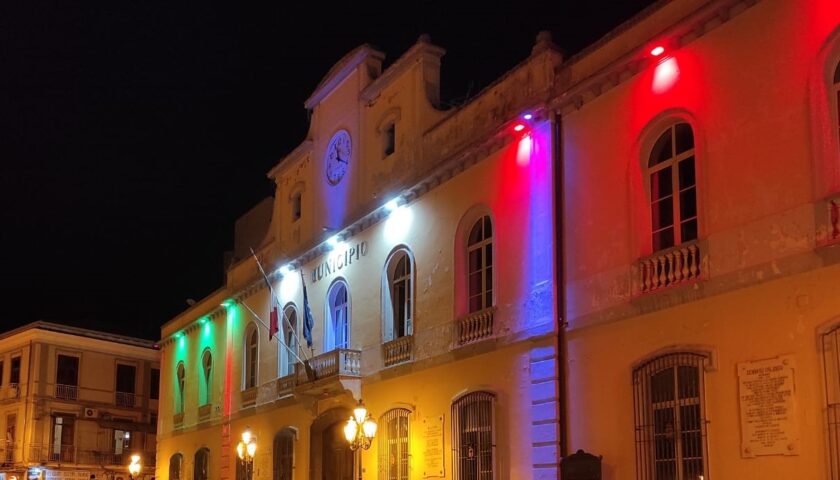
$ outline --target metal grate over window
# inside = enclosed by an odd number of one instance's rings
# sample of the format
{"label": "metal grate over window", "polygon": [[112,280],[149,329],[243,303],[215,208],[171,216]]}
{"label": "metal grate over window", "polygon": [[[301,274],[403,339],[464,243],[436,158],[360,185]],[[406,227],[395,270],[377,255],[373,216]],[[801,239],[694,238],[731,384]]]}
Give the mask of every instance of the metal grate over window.
{"label": "metal grate over window", "polygon": [[379,418],[379,427],[381,432],[379,438],[379,452],[380,480],[409,480],[410,447],[410,422],[409,417],[411,412],[407,409],[401,408],[396,408],[387,411]]}
{"label": "metal grate over window", "polygon": [[495,422],[494,411],[495,395],[489,392],[482,391],[470,393],[459,398],[452,405],[452,426],[453,468],[455,480],[494,480],[495,445],[494,430]]}
{"label": "metal grate over window", "polygon": [[637,463],[637,480],[708,480],[707,421],[705,417],[704,392],[704,369],[709,356],[695,353],[676,353],[658,357],[635,369],[633,373]]}
{"label": "metal grate over window", "polygon": [[840,480],[840,326],[822,335],[822,342],[824,362],[824,374],[827,408],[826,417],[828,424],[828,452],[830,471],[829,479]]}
{"label": "metal grate over window", "polygon": [[284,428],[274,437],[273,454],[273,480],[291,480],[293,477],[294,461],[294,444],[296,432],[290,428]]}

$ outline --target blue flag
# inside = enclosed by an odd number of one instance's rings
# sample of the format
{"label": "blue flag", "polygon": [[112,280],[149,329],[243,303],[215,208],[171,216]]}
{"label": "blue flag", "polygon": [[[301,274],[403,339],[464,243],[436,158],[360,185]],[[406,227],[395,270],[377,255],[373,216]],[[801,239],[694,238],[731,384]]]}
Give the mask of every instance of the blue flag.
{"label": "blue flag", "polygon": [[307,292],[302,269],[301,270],[301,279],[303,287],[304,316],[303,333],[309,348],[312,348],[313,343],[312,338],[312,330],[314,326],[314,320],[309,303]]}

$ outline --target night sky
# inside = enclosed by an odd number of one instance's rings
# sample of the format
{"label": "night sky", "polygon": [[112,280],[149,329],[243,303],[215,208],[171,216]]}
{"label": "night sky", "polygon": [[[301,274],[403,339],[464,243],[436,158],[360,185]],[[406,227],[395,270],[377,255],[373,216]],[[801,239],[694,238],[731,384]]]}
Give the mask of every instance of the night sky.
{"label": "night sky", "polygon": [[448,51],[442,60],[442,98],[449,104],[460,104],[528,56],[537,32],[548,29],[567,56],[580,50],[650,4],[651,0],[512,2],[503,10],[445,2],[299,2],[291,8],[286,1],[260,2],[75,2],[64,0],[52,2],[9,2],[0,9],[0,184],[2,309],[0,331],[41,319],[157,340],[160,326],[187,307],[186,298],[200,299],[223,284],[223,252],[232,248],[234,220],[274,190],[265,173],[303,139],[309,124],[303,102],[332,65],[356,46],[369,42],[386,53],[386,65],[408,49],[422,32]]}

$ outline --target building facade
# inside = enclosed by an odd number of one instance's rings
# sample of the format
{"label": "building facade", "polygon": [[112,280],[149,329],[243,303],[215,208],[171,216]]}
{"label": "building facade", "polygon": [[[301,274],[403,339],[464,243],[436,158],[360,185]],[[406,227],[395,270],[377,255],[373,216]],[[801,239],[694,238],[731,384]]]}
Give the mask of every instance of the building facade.
{"label": "building facade", "polygon": [[562,115],[566,320],[565,336],[568,402],[568,447],[603,455],[604,479],[840,478],[837,420],[838,381],[836,331],[840,317],[840,274],[838,236],[840,65],[840,3],[828,1],[675,1],[658,3],[568,65],[569,92],[551,104]]}
{"label": "building facade", "polygon": [[[239,223],[265,235],[237,234],[238,261],[228,270],[226,285],[162,327],[162,396],[157,479],[224,479],[242,477],[234,447],[247,427],[258,439],[253,478],[312,479],[356,479],[360,465],[364,478],[554,478],[557,473],[558,406],[556,305],[554,248],[553,125],[543,106],[561,58],[545,37],[526,61],[462,108],[441,111],[438,91],[441,50],[423,37],[384,71],[382,53],[366,45],[353,50],[330,70],[305,104],[311,112],[311,128],[305,141],[268,173],[277,185],[268,225],[259,229],[260,206]],[[355,457],[341,431],[360,399],[380,426],[370,448]],[[271,311],[275,306],[282,321],[278,339],[269,339]],[[251,246],[271,279],[266,283],[247,247]],[[305,327],[307,303],[313,319],[310,348]]]}
{"label": "building facade", "polygon": [[139,454],[145,467],[140,478],[149,479],[154,475],[159,369],[159,354],[154,342],[44,322],[35,322],[2,335],[0,339],[0,404],[5,440],[2,444],[0,479],[127,479],[130,455]]}
{"label": "building facade", "polygon": [[[223,288],[163,326],[163,399],[157,476],[161,478],[237,478],[234,444],[248,426],[260,439],[253,478],[344,479],[358,466],[339,430],[360,398],[380,425],[372,447],[360,456],[364,479],[557,479],[562,458],[580,449],[600,456],[603,479],[707,480],[717,478],[798,478],[840,480],[840,19],[837,0],[662,0],[580,53],[565,60],[542,34],[529,57],[464,106],[445,111],[438,108],[439,49],[424,39],[383,71],[381,53],[362,46],[333,67],[305,104],[312,113],[308,138],[268,174],[278,184],[267,228],[251,242],[270,278],[271,292],[253,259],[241,253]],[[285,319],[278,341],[268,339],[267,323],[274,305]],[[314,321],[312,349],[306,347],[304,286]]]}

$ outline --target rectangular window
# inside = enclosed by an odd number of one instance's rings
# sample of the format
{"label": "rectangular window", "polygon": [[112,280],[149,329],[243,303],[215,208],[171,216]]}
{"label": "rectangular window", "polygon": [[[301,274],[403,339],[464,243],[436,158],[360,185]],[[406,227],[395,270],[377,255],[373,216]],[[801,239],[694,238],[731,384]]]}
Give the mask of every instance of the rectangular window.
{"label": "rectangular window", "polygon": [[6,452],[5,459],[6,463],[10,463],[14,461],[14,451],[16,447],[16,414],[10,414],[6,416]]}
{"label": "rectangular window", "polygon": [[114,454],[119,455],[123,454],[125,452],[127,453],[130,449],[131,432],[124,430],[114,429]]}
{"label": "rectangular window", "polygon": [[2,386],[4,381],[4,362],[2,361],[0,361],[0,386]]}
{"label": "rectangular window", "polygon": [[293,196],[292,201],[292,221],[294,222],[300,219],[302,215],[302,193],[298,192]]}
{"label": "rectangular window", "polygon": [[639,480],[693,480],[705,477],[707,470],[706,420],[704,414],[704,402],[703,373],[707,356],[691,353],[677,353],[659,357],[634,370],[633,377],[635,398],[636,420],[637,468]]}
{"label": "rectangular window", "polygon": [[380,470],[380,480],[409,480],[410,447],[409,420],[410,411],[402,408],[396,408],[386,412],[379,420],[380,429],[379,442],[380,464],[384,466]]}
{"label": "rectangular window", "polygon": [[74,451],[74,428],[75,418],[71,416],[61,415],[52,416],[53,423],[50,453],[50,458],[52,461],[65,462],[73,462]]}
{"label": "rectangular window", "polygon": [[152,368],[150,374],[150,386],[149,390],[150,394],[150,398],[155,400],[159,399],[160,371],[158,368]]}
{"label": "rectangular window", "polygon": [[57,355],[56,383],[59,385],[74,386],[78,386],[79,358],[75,356],[63,355]]}
{"label": "rectangular window", "polygon": [[10,384],[19,385],[20,381],[21,365],[21,356],[17,356],[12,358],[11,362],[10,377]]}
{"label": "rectangular window", "polygon": [[383,152],[385,158],[395,152],[395,123],[390,123],[383,133]]}
{"label": "rectangular window", "polygon": [[135,391],[136,367],[132,365],[118,364],[116,374],[116,391],[119,392],[129,393],[133,394]]}

